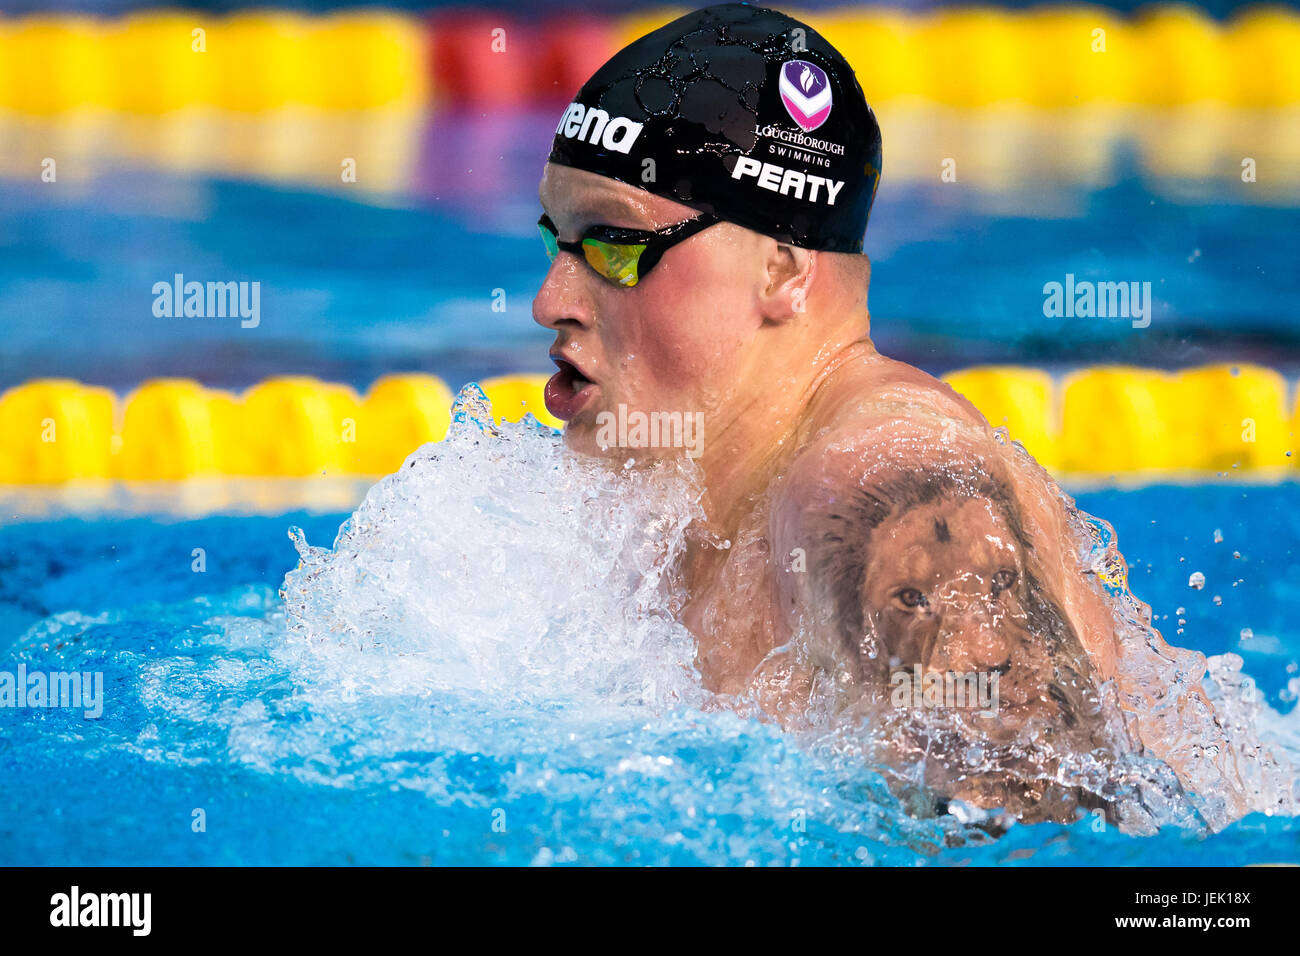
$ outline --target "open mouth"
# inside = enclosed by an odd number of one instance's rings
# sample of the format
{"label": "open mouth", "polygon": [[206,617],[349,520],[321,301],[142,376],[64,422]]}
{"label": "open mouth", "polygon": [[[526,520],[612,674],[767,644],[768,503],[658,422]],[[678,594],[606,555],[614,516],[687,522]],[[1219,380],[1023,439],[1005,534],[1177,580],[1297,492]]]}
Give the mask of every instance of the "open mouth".
{"label": "open mouth", "polygon": [[590,400],[597,386],[595,382],[586,377],[581,370],[570,362],[552,355],[552,359],[558,367],[558,371],[547,383],[544,393],[545,405],[552,415],[564,421],[569,421],[581,411]]}

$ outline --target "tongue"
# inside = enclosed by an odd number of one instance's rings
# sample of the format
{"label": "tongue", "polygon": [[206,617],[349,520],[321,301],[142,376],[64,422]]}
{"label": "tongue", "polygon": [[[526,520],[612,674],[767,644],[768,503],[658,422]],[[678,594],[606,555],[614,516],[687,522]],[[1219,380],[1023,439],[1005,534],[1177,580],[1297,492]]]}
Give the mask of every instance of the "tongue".
{"label": "tongue", "polygon": [[568,385],[575,394],[580,391],[587,385],[592,383],[586,379],[576,367],[569,363],[564,363],[563,370]]}

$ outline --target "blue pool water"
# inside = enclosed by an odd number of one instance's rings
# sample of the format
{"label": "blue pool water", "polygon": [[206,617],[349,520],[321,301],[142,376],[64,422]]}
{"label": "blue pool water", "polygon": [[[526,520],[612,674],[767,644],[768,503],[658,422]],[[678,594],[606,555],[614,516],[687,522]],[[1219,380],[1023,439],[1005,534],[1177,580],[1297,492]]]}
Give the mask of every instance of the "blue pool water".
{"label": "blue pool water", "polygon": [[[945,848],[939,828],[897,815],[870,771],[829,768],[765,723],[684,708],[655,715],[615,707],[577,719],[559,719],[549,705],[511,709],[505,726],[495,703],[471,692],[425,695],[396,709],[372,702],[353,712],[354,727],[306,728],[317,717],[286,704],[304,689],[274,658],[285,636],[275,589],[296,560],[285,530],[295,524],[315,543],[329,543],[345,516],[298,513],[272,517],[57,519],[0,527],[0,618],[8,661],[24,660],[30,670],[103,670],[110,705],[98,721],[60,710],[0,712],[0,861],[7,863],[466,863],[470,862],[793,863],[1239,864],[1300,859],[1300,824],[1255,814],[1210,837],[1172,827],[1151,838],[1094,831],[1091,824],[1018,826],[996,842]],[[1300,486],[1228,485],[1087,492],[1079,505],[1110,517],[1132,562],[1131,581],[1172,641],[1213,654],[1238,653],[1274,711],[1294,713],[1300,643],[1294,623],[1300,607]],[[206,572],[193,572],[191,553],[205,548]],[[191,832],[194,809],[206,813],[206,833]],[[297,751],[291,741],[308,732],[316,750]],[[1193,569],[1206,575],[1204,590],[1188,588]],[[148,669],[161,661],[168,667],[165,686]],[[807,814],[803,832],[790,830],[795,811]],[[1173,633],[1181,606],[1185,633]]]}

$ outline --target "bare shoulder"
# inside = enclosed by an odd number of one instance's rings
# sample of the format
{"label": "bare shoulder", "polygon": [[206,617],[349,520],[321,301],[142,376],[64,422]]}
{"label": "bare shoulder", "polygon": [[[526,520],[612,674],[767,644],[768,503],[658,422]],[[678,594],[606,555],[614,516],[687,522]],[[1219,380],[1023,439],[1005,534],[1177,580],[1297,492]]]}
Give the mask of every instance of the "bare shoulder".
{"label": "bare shoulder", "polygon": [[948,385],[914,367],[876,355],[836,374],[813,402],[800,445],[773,489],[771,516],[773,545],[780,549],[839,551],[844,536],[861,537],[865,512],[879,516],[907,508],[941,493],[946,499],[991,498],[1018,523],[1015,487],[1002,446],[978,411]]}
{"label": "bare shoulder", "polygon": [[828,381],[811,409],[809,427],[817,431],[851,431],[881,420],[908,421],[917,426],[943,427],[947,422],[988,432],[987,422],[974,405],[944,382],[916,367],[876,354],[840,370]]}
{"label": "bare shoulder", "polygon": [[905,363],[875,355],[835,374],[812,404],[802,432],[803,439],[778,490],[778,501],[792,497],[803,500],[817,488],[857,485],[892,472],[945,467],[1000,469],[1002,456],[989,424],[970,402],[941,380]]}
{"label": "bare shoulder", "polygon": [[[1011,569],[1034,583],[1035,593],[1059,608],[1103,675],[1112,672],[1114,625],[1094,583],[1082,572],[1064,498],[1052,478],[1029,458],[999,439],[977,409],[943,382],[903,363],[880,359],[846,371],[814,405],[806,436],[774,491],[771,516],[773,545],[781,554],[802,547],[829,578],[867,575],[856,584],[864,588],[872,566],[861,562],[867,540],[895,566],[906,557],[898,549],[906,533],[917,538],[907,560],[931,570],[937,555],[950,552],[954,569],[989,564],[989,577]],[[1008,541],[1012,555],[981,554],[986,539]],[[832,580],[830,587],[848,595],[848,581]],[[782,603],[790,608],[793,593],[782,593]]]}

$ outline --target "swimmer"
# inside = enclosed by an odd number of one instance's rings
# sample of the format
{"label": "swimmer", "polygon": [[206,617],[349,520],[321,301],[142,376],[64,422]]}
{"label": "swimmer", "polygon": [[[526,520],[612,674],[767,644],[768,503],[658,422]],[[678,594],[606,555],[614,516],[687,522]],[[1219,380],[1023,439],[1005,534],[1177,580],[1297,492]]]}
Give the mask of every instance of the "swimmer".
{"label": "swimmer", "polygon": [[[697,639],[697,664],[707,690],[751,700],[789,726],[819,693],[862,694],[894,664],[931,670],[998,671],[1003,682],[1003,730],[1013,733],[1045,720],[1081,745],[1101,731],[1098,688],[1115,679],[1121,647],[1109,603],[1096,577],[1082,568],[1063,496],[1051,477],[1022,452],[1000,440],[971,402],[925,372],[879,354],[872,342],[867,297],[871,268],[862,243],[881,173],[881,132],[851,67],[816,30],[776,11],[725,3],[691,13],[630,44],[596,72],[562,113],[540,184],[540,231],[552,263],[533,304],[534,319],[556,335],[550,353],[558,368],[544,395],[570,449],[617,463],[683,454],[677,422],[699,423],[689,449],[702,476],[707,520],[682,567],[688,598],[682,618]],[[1165,759],[1173,747],[1135,718],[1133,746]],[[635,420],[663,425],[635,431],[610,425]]]}

